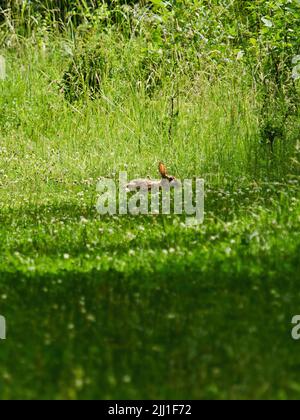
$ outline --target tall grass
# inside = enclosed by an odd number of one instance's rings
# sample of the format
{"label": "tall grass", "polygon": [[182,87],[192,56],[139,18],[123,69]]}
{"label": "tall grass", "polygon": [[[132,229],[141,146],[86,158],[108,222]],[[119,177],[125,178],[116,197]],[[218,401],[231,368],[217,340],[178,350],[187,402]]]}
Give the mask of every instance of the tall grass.
{"label": "tall grass", "polygon": [[[130,46],[117,35],[109,34],[101,37],[101,46],[111,62],[111,67],[103,78],[100,95],[90,100],[87,86],[80,101],[69,103],[62,90],[62,78],[70,60],[69,54],[74,48],[72,42],[64,37],[40,41],[40,46],[31,46],[28,40],[16,52],[6,52],[7,78],[1,85],[1,116],[2,146],[23,161],[21,171],[26,172],[26,177],[20,176],[20,189],[26,184],[30,187],[36,170],[33,162],[38,156],[40,172],[47,172],[50,160],[54,159],[50,178],[65,173],[67,183],[78,177],[87,178],[108,175],[128,165],[133,175],[156,175],[156,162],[163,159],[170,164],[172,171],[183,177],[199,175],[207,177],[214,183],[221,184],[227,179],[243,179],[247,182],[264,178],[274,179],[282,177],[289,172],[296,144],[293,125],[284,144],[278,142],[273,153],[260,142],[259,105],[255,92],[245,81],[244,65],[238,62],[228,65],[222,73],[222,78],[210,82],[206,66],[191,78],[184,75],[177,74],[161,80],[161,85],[150,97],[145,87],[143,75],[137,53],[143,48],[139,40],[131,41]],[[5,173],[13,176],[19,161],[15,159],[5,163]],[[175,96],[176,115],[172,114],[172,103]],[[38,177],[37,182],[43,185],[45,179]],[[60,154],[50,157],[55,151]]]}

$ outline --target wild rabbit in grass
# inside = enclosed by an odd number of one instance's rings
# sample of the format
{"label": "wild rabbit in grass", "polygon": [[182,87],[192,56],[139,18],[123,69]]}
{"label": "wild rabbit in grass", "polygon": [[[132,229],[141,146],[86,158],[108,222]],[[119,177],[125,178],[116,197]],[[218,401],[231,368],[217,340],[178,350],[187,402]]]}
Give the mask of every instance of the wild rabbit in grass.
{"label": "wild rabbit in grass", "polygon": [[168,181],[171,187],[176,187],[177,183],[176,178],[173,176],[168,175],[167,170],[164,164],[160,162],[159,167],[159,172],[161,176],[162,180],[140,179],[132,180],[132,181],[128,183],[126,187],[128,192],[135,191],[138,189],[145,189],[149,191],[153,188],[158,188],[158,189],[162,188],[164,184]]}

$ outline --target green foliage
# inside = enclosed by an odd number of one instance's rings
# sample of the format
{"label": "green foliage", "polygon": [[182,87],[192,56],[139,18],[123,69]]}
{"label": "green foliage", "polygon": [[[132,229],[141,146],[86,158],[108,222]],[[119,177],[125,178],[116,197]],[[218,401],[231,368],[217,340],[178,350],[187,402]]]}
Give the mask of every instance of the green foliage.
{"label": "green foliage", "polygon": [[101,45],[101,40],[97,37],[89,41],[87,40],[76,45],[76,50],[70,62],[69,66],[63,75],[62,86],[65,96],[71,102],[78,100],[84,96],[87,96],[93,99],[101,93],[103,80],[107,72],[107,65],[106,58]]}
{"label": "green foliage", "polygon": [[247,55],[247,61],[252,73],[256,87],[261,99],[261,129],[262,139],[273,148],[275,138],[284,139],[288,120],[292,116],[298,113],[299,95],[295,82],[297,78],[297,68],[295,68],[295,58],[299,51],[300,21],[300,4],[296,1],[287,0],[279,1],[237,1],[235,3],[236,12],[239,17],[238,34],[240,43]]}

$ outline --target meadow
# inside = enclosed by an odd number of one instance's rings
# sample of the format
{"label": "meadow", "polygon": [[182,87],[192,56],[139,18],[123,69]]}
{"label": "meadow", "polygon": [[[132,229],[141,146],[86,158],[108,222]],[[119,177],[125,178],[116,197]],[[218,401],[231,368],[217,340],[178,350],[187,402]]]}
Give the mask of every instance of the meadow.
{"label": "meadow", "polygon": [[[7,340],[0,342],[0,399],[298,399],[300,395],[299,369],[300,359],[299,343],[291,338],[291,320],[300,310],[300,202],[299,198],[300,140],[299,94],[300,62],[298,42],[300,14],[299,3],[258,1],[254,12],[249,6],[247,22],[236,15],[229,21],[231,6],[238,13],[243,2],[236,1],[199,1],[187,2],[143,2],[139,5],[97,5],[78,1],[60,17],[51,8],[34,10],[25,3],[15,10],[1,6],[0,33],[0,55],[5,58],[6,76],[0,83],[0,313],[7,319]],[[201,226],[187,227],[182,216],[101,217],[96,213],[97,181],[102,177],[117,179],[119,171],[127,171],[129,178],[157,177],[157,163],[164,160],[172,174],[181,179],[200,177],[205,179],[205,220]]]}

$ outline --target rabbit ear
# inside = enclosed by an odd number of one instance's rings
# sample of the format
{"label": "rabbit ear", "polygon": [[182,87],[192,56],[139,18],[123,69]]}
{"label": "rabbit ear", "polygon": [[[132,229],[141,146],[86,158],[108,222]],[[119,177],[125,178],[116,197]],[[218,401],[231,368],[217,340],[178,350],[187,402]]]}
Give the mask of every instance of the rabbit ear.
{"label": "rabbit ear", "polygon": [[166,178],[167,176],[167,170],[164,164],[162,163],[160,163],[159,166],[159,171],[162,177],[162,178]]}

